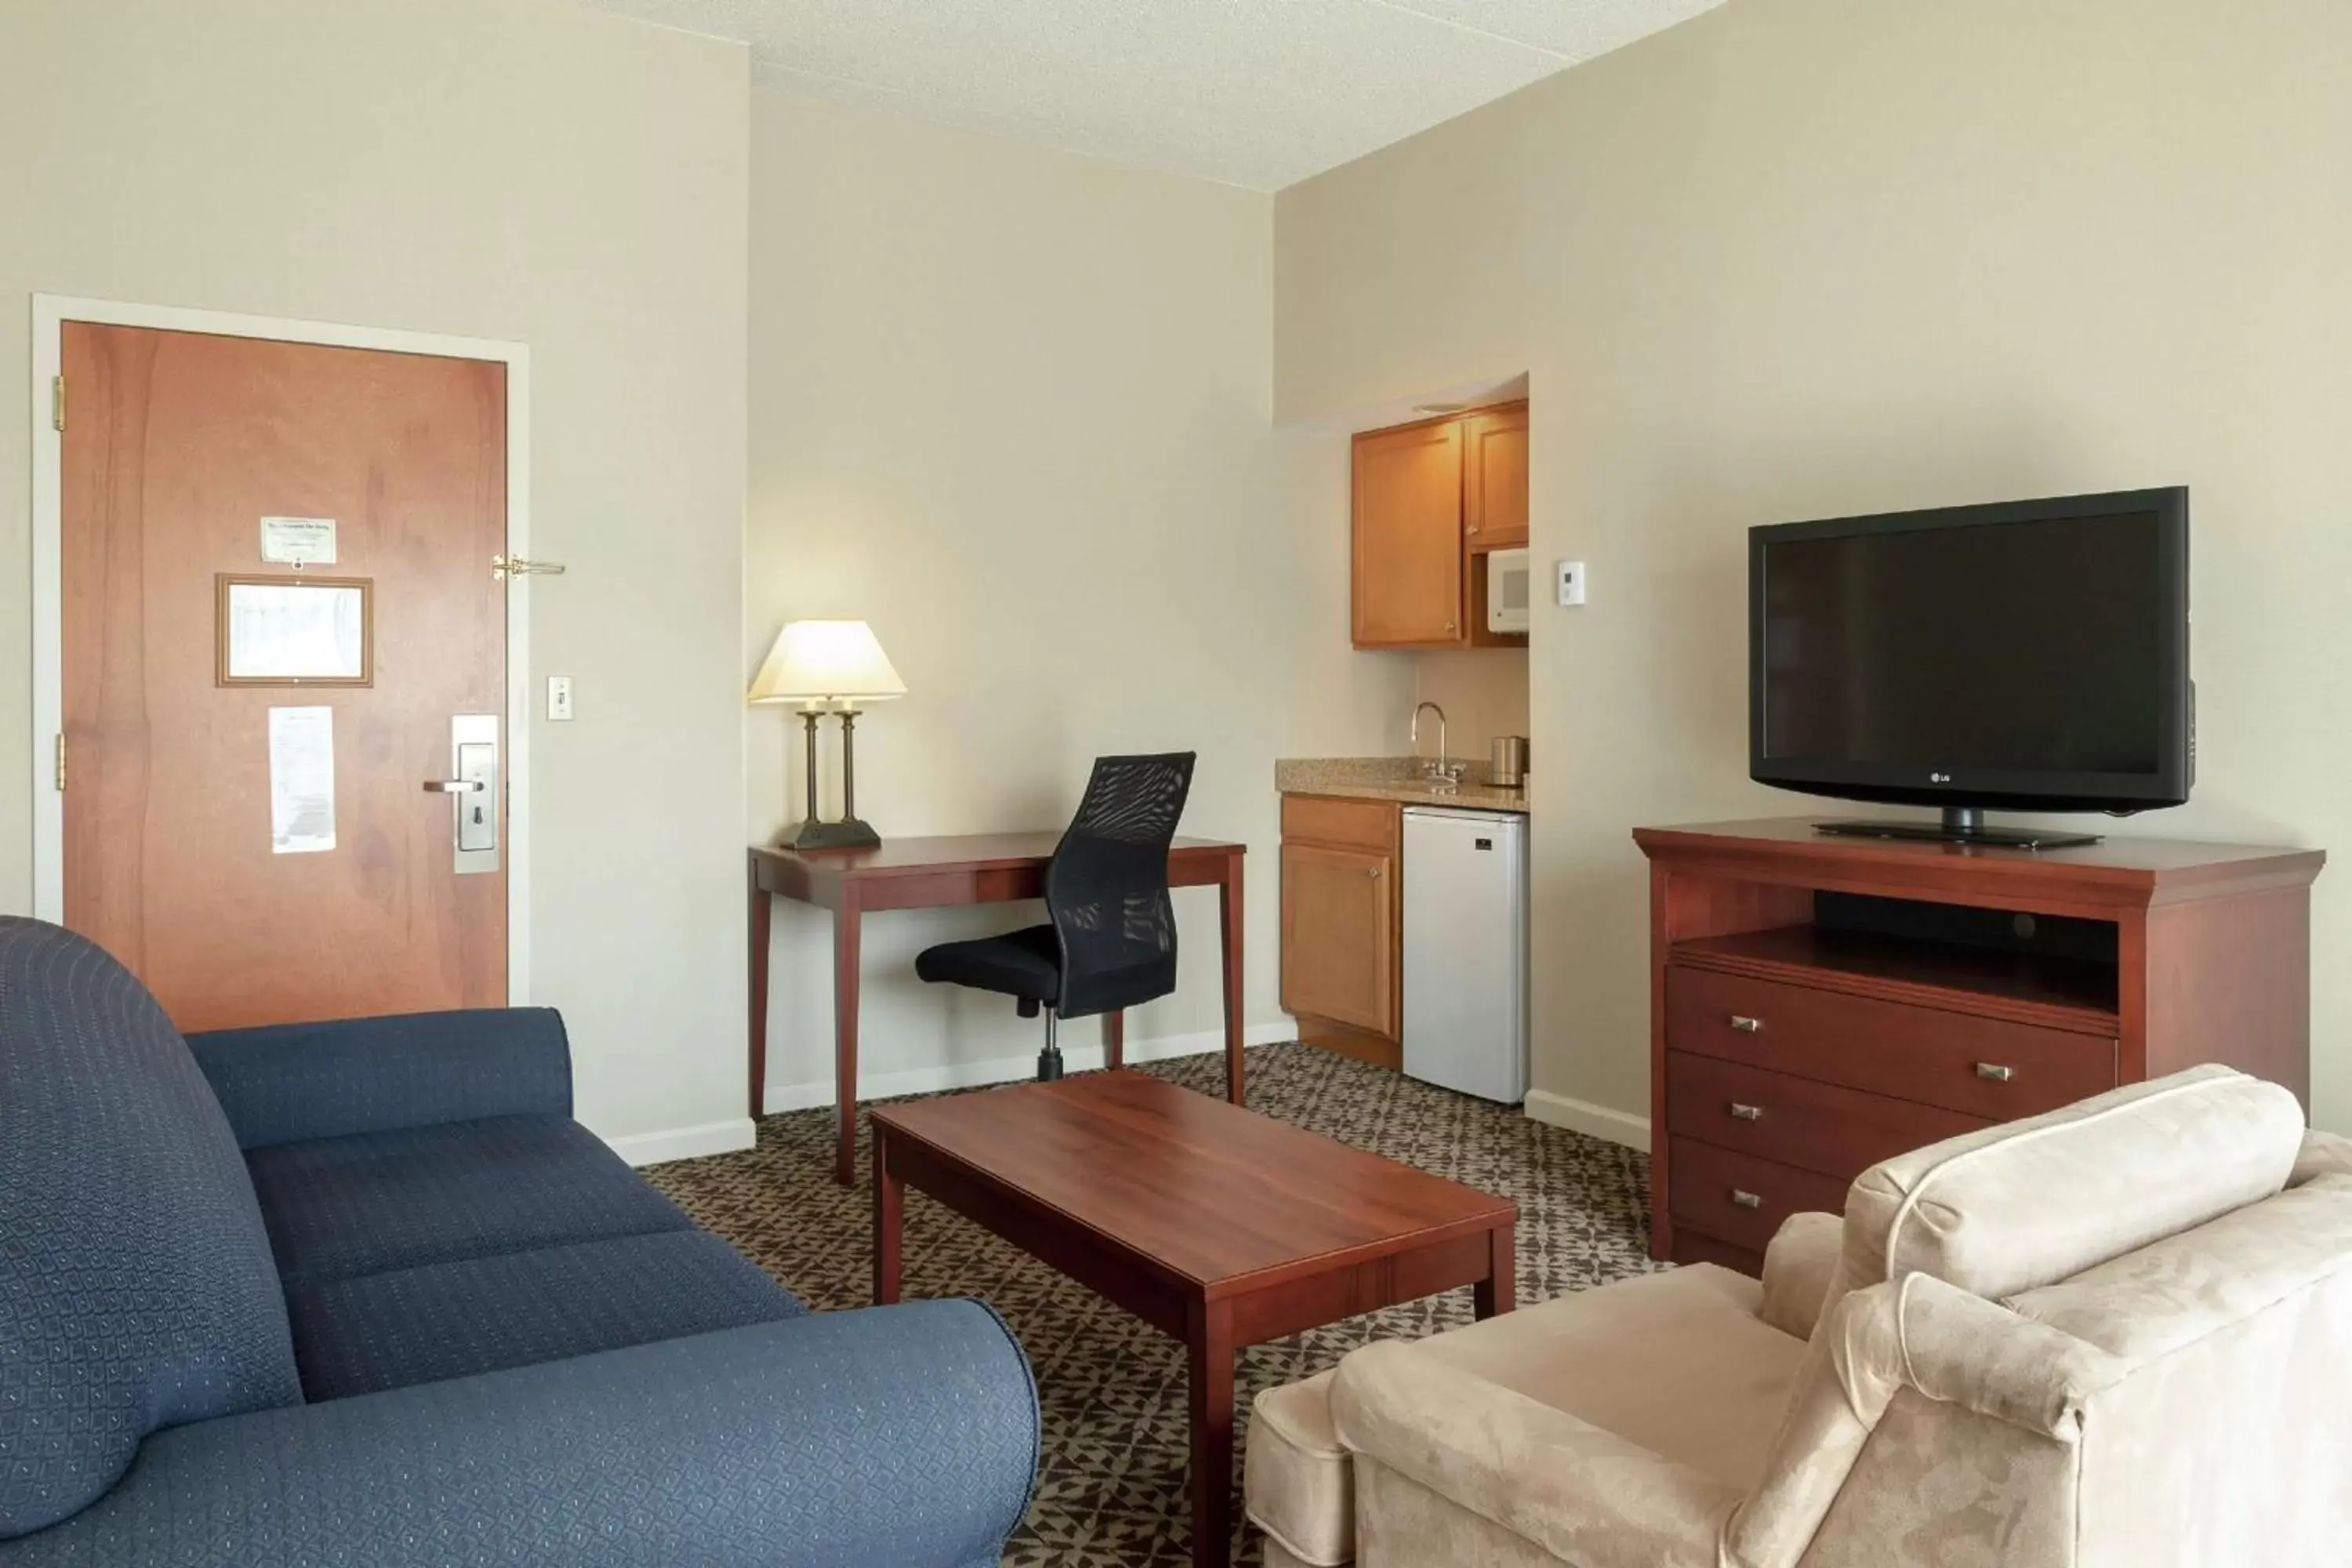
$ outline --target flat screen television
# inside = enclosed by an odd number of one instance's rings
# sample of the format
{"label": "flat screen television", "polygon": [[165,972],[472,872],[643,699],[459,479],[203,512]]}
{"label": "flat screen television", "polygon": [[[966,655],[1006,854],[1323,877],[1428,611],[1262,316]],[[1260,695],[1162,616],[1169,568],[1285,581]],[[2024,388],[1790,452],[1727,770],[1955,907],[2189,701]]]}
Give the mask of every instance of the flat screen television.
{"label": "flat screen television", "polygon": [[1939,823],[1822,824],[1832,830],[2052,846],[2068,836],[1985,827],[1985,809],[2132,812],[2184,803],[2194,777],[2194,700],[2189,671],[2188,489],[2171,488],[1759,527],[1749,530],[1751,777],[1769,784],[1838,798],[1943,807]]}

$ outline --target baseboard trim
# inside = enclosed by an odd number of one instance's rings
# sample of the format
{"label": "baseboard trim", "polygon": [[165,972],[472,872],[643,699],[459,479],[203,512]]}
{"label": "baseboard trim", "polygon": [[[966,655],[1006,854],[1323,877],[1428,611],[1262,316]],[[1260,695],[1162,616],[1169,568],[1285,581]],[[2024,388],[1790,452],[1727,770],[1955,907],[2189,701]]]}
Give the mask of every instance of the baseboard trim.
{"label": "baseboard trim", "polygon": [[1524,1112],[1532,1120],[1648,1152],[1651,1147],[1652,1121],[1595,1103],[1538,1089],[1529,1089],[1525,1100]]}
{"label": "baseboard trim", "polygon": [[[857,1098],[863,1101],[1011,1082],[1033,1078],[1036,1069],[1034,1054],[879,1073],[860,1073]],[[1146,1040],[1127,1040],[1123,1057],[1131,1065],[1223,1050],[1223,1030],[1207,1030]],[[831,1106],[835,1096],[832,1079],[792,1084],[770,1083],[764,1094],[764,1115]],[[1244,1046],[1283,1043],[1297,1038],[1297,1026],[1286,1018],[1244,1027]],[[1068,1071],[1094,1070],[1105,1065],[1104,1048],[1097,1043],[1063,1045],[1063,1057]]]}
{"label": "baseboard trim", "polygon": [[684,1128],[605,1139],[609,1146],[633,1167],[751,1149],[756,1143],[755,1124],[750,1117],[744,1117]]}

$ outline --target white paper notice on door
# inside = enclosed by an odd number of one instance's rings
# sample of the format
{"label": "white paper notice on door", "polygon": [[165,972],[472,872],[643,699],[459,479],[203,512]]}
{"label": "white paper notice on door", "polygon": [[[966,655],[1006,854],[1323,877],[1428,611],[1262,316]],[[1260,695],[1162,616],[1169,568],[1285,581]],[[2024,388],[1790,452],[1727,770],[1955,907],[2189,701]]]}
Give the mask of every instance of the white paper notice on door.
{"label": "white paper notice on door", "polygon": [[335,820],[332,709],[325,706],[273,707],[268,710],[269,780],[272,852],[278,855],[330,851],[335,848]]}
{"label": "white paper notice on door", "polygon": [[311,563],[334,564],[337,561],[337,524],[334,519],[265,516],[259,519],[261,559],[266,563],[302,565]]}

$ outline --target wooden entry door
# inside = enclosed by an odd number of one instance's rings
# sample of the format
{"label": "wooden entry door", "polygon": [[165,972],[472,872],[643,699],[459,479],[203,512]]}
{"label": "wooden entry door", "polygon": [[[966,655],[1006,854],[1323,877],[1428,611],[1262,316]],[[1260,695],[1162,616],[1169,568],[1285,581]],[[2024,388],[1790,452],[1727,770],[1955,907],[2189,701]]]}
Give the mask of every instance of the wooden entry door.
{"label": "wooden entry door", "polygon": [[[506,1003],[505,586],[491,576],[506,534],[506,367],[493,362],[68,321],[61,344],[65,387],[61,521],[64,920],[138,973],[184,1030]],[[313,663],[269,668],[271,684],[227,683],[255,668],[269,622],[250,620],[236,673],[219,668],[230,576],[268,581],[242,608],[320,605],[278,585],[325,576],[367,584],[368,684],[323,684]],[[264,560],[264,518],[333,521],[334,560],[297,567]],[[331,811],[322,815],[299,742],[331,756]],[[497,746],[465,755],[479,789],[458,789],[453,726]],[[456,854],[461,820],[492,853]],[[309,787],[272,804],[272,781]]]}

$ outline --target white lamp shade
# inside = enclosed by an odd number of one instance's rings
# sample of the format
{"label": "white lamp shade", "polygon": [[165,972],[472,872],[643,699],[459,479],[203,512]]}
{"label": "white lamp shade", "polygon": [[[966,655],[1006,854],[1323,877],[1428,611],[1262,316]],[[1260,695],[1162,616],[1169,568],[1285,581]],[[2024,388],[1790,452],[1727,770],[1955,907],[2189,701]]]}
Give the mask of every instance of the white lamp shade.
{"label": "white lamp shade", "polygon": [[804,620],[785,625],[762,664],[747,696],[750,703],[870,702],[904,696],[907,689],[866,623],[856,620]]}

